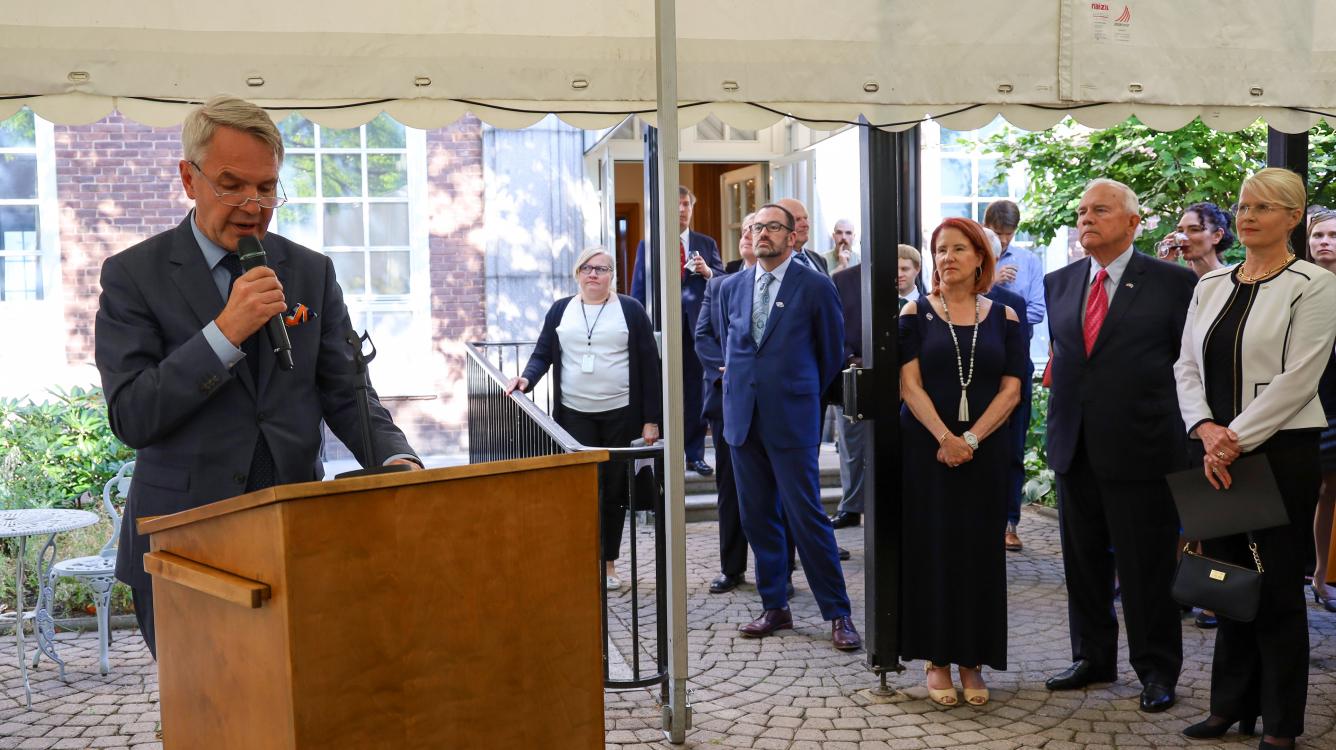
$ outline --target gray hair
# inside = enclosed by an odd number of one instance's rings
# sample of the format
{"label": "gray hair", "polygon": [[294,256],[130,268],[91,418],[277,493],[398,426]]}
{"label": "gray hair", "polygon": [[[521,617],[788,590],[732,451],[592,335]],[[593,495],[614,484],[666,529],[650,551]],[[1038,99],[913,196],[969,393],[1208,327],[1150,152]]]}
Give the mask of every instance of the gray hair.
{"label": "gray hair", "polygon": [[597,246],[592,246],[584,250],[578,255],[573,268],[573,275],[578,279],[580,272],[580,267],[584,265],[594,256],[600,254],[608,256],[613,278],[612,288],[615,292],[616,286],[616,260],[614,256],[603,247]]}
{"label": "gray hair", "polygon": [[1123,183],[1113,179],[1101,177],[1089,181],[1083,191],[1083,196],[1095,187],[1104,186],[1113,188],[1122,194],[1123,198],[1124,209],[1130,213],[1140,216],[1140,207],[1139,200],[1136,194],[1130,187]]}
{"label": "gray hair", "polygon": [[280,165],[284,157],[284,147],[281,134],[274,122],[263,109],[252,103],[231,95],[219,95],[210,99],[203,105],[191,111],[184,120],[181,135],[184,156],[186,160],[199,164],[204,160],[208,147],[217,128],[227,127],[247,133],[259,139],[272,150]]}

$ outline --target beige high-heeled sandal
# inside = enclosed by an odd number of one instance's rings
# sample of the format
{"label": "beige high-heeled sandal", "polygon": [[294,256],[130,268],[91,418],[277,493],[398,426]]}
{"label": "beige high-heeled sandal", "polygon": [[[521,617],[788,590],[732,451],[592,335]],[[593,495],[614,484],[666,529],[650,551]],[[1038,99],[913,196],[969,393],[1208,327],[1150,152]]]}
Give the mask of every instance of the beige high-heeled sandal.
{"label": "beige high-heeled sandal", "polygon": [[[964,683],[963,673],[962,676],[962,688],[965,700],[969,704],[973,706],[982,706],[988,703],[990,696],[989,689],[986,687],[980,689],[968,688],[963,687]],[[962,673],[966,670],[974,671],[982,680],[981,674],[982,666],[972,667],[959,666]]]}
{"label": "beige high-heeled sandal", "polygon": [[[937,689],[927,685],[925,680],[925,686],[927,686],[929,697],[933,702],[946,707],[956,707],[960,701],[954,684],[949,688]],[[925,664],[925,676],[935,670],[945,670],[949,680],[950,674],[950,665],[939,667],[935,665],[929,660]]]}

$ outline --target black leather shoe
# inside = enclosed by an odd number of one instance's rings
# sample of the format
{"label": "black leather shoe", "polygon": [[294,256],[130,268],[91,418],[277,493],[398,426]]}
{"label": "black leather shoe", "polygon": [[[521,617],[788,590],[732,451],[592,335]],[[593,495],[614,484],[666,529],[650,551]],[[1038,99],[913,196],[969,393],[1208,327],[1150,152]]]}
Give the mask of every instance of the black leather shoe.
{"label": "black leather shoe", "polygon": [[709,592],[713,594],[720,594],[728,592],[736,588],[745,582],[744,576],[740,574],[736,575],[721,574],[712,581],[709,586]]}
{"label": "black leather shoe", "polygon": [[[1211,715],[1206,720],[1187,727],[1181,731],[1184,736],[1195,739],[1208,739],[1222,737],[1233,724],[1235,720]],[[1239,731],[1241,735],[1253,736],[1255,734],[1257,717],[1251,716],[1238,719]]]}
{"label": "black leather shoe", "polygon": [[851,618],[847,616],[843,616],[833,619],[832,624],[832,641],[835,648],[844,651],[856,650],[862,646],[862,640],[852,623]]}
{"label": "black leather shoe", "polygon": [[838,529],[857,526],[860,524],[860,514],[851,512],[841,511],[831,517],[831,523],[833,528]]}
{"label": "black leather shoe", "polygon": [[846,561],[851,559],[851,555],[850,551],[844,548],[840,547],[838,549],[838,558],[842,561]]}
{"label": "black leather shoe", "polygon": [[1080,689],[1092,683],[1107,682],[1112,682],[1116,680],[1116,672],[1110,670],[1100,671],[1087,660],[1082,659],[1076,661],[1067,669],[1046,681],[1045,685],[1048,690],[1056,691]]}
{"label": "black leather shoe", "polygon": [[1218,625],[1218,619],[1214,613],[1208,613],[1205,609],[1196,615],[1194,619],[1195,626],[1201,629],[1215,629]]}
{"label": "black leather shoe", "polygon": [[702,476],[711,476],[715,470],[702,460],[695,460],[697,461],[688,462],[687,468]]}
{"label": "black leather shoe", "polygon": [[1140,710],[1149,713],[1156,713],[1164,711],[1172,706],[1175,702],[1176,696],[1173,688],[1154,683],[1150,683],[1144,686],[1140,696]]}

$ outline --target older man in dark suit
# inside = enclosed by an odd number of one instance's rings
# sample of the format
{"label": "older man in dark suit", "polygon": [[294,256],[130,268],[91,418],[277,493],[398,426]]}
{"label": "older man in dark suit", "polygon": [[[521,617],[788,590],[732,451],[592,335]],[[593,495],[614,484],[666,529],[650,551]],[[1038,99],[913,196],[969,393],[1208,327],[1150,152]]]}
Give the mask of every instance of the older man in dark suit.
{"label": "older man in dark suit", "polygon": [[[704,460],[705,420],[701,417],[703,365],[694,353],[694,334],[707,284],[712,277],[725,271],[716,240],[690,229],[696,197],[686,186],[679,186],[679,225],[681,232],[677,256],[680,266],[668,262],[668,267],[679,268],[682,275],[681,302],[683,321],[683,357],[684,449],[687,468],[703,476],[711,475],[714,471]],[[643,241],[638,245],[632,274],[630,296],[646,304],[645,245]],[[670,249],[665,252],[665,259],[674,256]]]}
{"label": "older man in dark suit", "polygon": [[1170,594],[1179,522],[1164,475],[1187,465],[1186,437],[1179,415],[1173,370],[1196,277],[1190,270],[1137,253],[1132,245],[1140,220],[1137,197],[1125,184],[1100,178],[1089,185],[1078,207],[1077,230],[1088,257],[1045,276],[1045,291],[1053,350],[1047,434],[1047,458],[1056,474],[1074,664],[1045,683],[1050,690],[1078,689],[1090,683],[1112,681],[1117,677],[1117,623],[1114,607],[1115,570],[1120,583],[1130,662],[1142,684],[1141,710],[1159,712],[1172,706],[1183,657],[1179,611]]}
{"label": "older man in dark suit", "polygon": [[719,287],[724,363],[723,401],[726,439],[732,449],[743,526],[756,558],[757,583],[765,612],[739,630],[746,636],[759,637],[793,626],[785,592],[787,540],[792,536],[823,618],[831,622],[834,647],[846,650],[860,648],[861,640],[850,619],[850,606],[833,531],[820,505],[817,455],[821,434],[821,396],[839,372],[843,359],[843,319],[836,290],[827,276],[792,260],[794,216],[780,206],[768,204],[757,211],[752,224],[758,265],[727,278]]}
{"label": "older man in dark suit", "polygon": [[[417,469],[421,464],[372,391],[370,424],[377,441],[377,456],[363,455],[351,350],[344,336],[353,329],[329,258],[266,231],[275,208],[285,202],[277,181],[284,150],[279,132],[264,110],[239,99],[218,96],[188,115],[181,134],[185,158],[178,165],[182,183],[196,207],[179,226],[110,257],[102,267],[100,307],[96,317],[95,350],[113,432],[136,451],[136,470],[121,530],[116,575],[131,587],[141,633],[156,656],[151,580],[142,567],[149,540],[135,531],[138,518],[173,513],[276,484],[311,481],[323,477],[319,456],[322,418],[365,465],[400,462]],[[278,370],[263,325],[298,303],[311,312],[302,323],[295,315],[289,331],[294,363],[292,370]],[[237,247],[246,236],[261,241],[270,265],[242,272]]]}

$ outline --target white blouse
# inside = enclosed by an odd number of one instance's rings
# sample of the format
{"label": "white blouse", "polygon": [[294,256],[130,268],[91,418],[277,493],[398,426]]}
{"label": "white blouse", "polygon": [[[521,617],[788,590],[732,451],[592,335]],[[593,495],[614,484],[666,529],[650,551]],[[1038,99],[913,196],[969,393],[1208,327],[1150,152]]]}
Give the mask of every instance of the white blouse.
{"label": "white blouse", "polygon": [[585,305],[577,295],[567,305],[556,331],[560,343],[562,367],[561,384],[561,402],[564,407],[583,413],[600,413],[628,406],[630,402],[629,333],[619,298],[613,294],[606,304]]}

